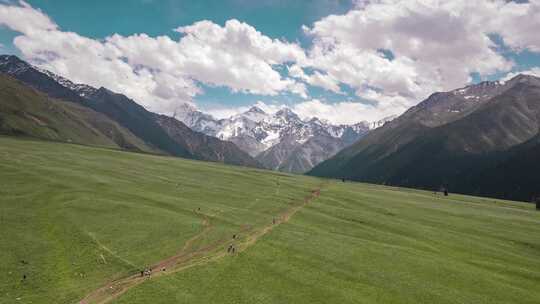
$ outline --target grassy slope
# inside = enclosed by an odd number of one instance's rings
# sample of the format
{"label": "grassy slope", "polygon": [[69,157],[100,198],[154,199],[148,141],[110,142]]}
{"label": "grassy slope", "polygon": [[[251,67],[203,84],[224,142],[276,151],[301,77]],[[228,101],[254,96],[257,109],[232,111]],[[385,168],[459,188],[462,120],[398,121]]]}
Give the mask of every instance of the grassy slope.
{"label": "grassy slope", "polygon": [[127,149],[157,153],[159,151],[151,148],[127,130],[105,116],[90,109],[74,103],[49,98],[44,94],[39,92],[8,76],[0,74],[0,134],[10,134],[21,135],[57,141],[80,143],[90,145],[109,147],[121,147]]}
{"label": "grassy slope", "polygon": [[447,199],[425,192],[392,189],[368,185],[333,183],[323,190],[320,198],[296,215],[294,220],[281,226],[249,249],[238,256],[145,283],[139,288],[133,289],[115,303],[195,303],[539,303],[540,293],[537,287],[540,282],[540,213],[533,211],[530,205],[452,195]]}
{"label": "grassy slope", "polygon": [[[305,196],[318,181],[304,178],[299,184],[296,178],[281,174],[223,165],[65,144],[29,141],[0,137],[0,254],[3,275],[0,280],[0,303],[12,303],[19,297],[22,303],[73,303],[111,278],[134,272],[146,265],[177,253],[188,239],[202,230],[201,217],[193,211],[200,206],[202,213],[209,215],[212,228],[194,247],[203,246],[219,239],[229,238],[240,230],[242,225],[259,226],[270,222],[273,215],[288,207],[293,200]],[[24,273],[28,275],[26,282],[20,282]],[[278,179],[281,187],[276,186]]]}
{"label": "grassy slope", "polygon": [[[324,187],[320,197],[298,212],[291,221],[278,226],[246,251],[170,275],[152,279],[130,290],[114,303],[539,303],[540,296],[540,212],[534,211],[532,205],[454,195],[446,198],[425,192],[349,183],[331,182]],[[182,248],[183,243],[202,229],[200,218],[192,211],[198,207],[213,217],[210,232],[199,242],[200,246],[231,235],[247,224],[258,226],[267,224],[272,215],[282,211],[319,184],[315,179],[213,164],[69,145],[0,138],[0,258],[7,269],[0,280],[0,303],[12,303],[14,298],[21,297],[21,303],[72,303],[110,278],[131,272],[136,268],[171,255]],[[23,273],[30,274],[26,282],[19,281]],[[98,244],[114,252],[114,256]]]}
{"label": "grassy slope", "polygon": [[[370,133],[355,144],[314,168],[309,174],[319,176],[344,177],[359,181],[428,189],[437,189],[444,185],[455,192],[470,194],[482,194],[492,197],[528,201],[534,196],[538,195],[540,190],[537,184],[529,182],[527,176],[535,176],[539,173],[531,167],[539,158],[528,157],[531,165],[523,167],[515,176],[517,183],[512,183],[512,187],[496,178],[503,171],[497,170],[495,175],[490,168],[502,165],[501,161],[511,156],[511,147],[517,147],[539,134],[540,114],[540,81],[532,83],[517,83],[510,89],[476,108],[474,112],[465,116],[458,112],[459,119],[434,127],[426,127],[431,121],[438,121],[440,113],[411,109],[394,121]],[[444,112],[453,115],[449,109]],[[532,156],[532,152],[527,153]]]}

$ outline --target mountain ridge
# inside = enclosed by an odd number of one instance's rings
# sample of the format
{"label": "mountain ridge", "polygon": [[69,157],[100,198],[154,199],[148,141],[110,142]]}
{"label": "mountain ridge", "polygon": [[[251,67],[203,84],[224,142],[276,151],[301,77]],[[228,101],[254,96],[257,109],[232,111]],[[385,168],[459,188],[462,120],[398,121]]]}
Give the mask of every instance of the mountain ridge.
{"label": "mountain ridge", "polygon": [[[504,83],[499,82],[483,83],[467,87],[467,95],[463,95],[463,91],[456,90],[445,93],[436,93],[385,126],[370,133],[354,145],[342,151],[332,158],[315,167],[309,174],[320,176],[349,178],[356,180],[401,186],[437,189],[444,186],[454,191],[470,194],[482,193],[488,195],[503,197],[496,187],[488,189],[475,185],[490,184],[486,179],[492,178],[482,172],[498,165],[510,153],[511,149],[523,144],[538,135],[540,128],[540,77],[519,75]],[[515,190],[505,192],[506,197],[528,201],[531,189],[521,191]],[[450,112],[458,107],[462,112]],[[471,94],[475,90],[480,93]]]}
{"label": "mountain ridge", "polygon": [[[365,121],[350,125],[335,125],[315,117],[307,119],[302,119],[291,109],[287,107],[281,108],[274,113],[267,113],[259,107],[253,106],[246,111],[223,119],[217,119],[208,114],[204,113],[189,105],[184,105],[177,111],[175,116],[194,130],[232,142],[255,158],[268,168],[276,170],[298,173],[305,173],[315,165],[332,156],[338,151],[355,142],[368,132],[381,126],[395,117],[389,117],[379,121],[370,123]],[[304,154],[307,158],[299,157]],[[315,140],[307,144],[311,139]]]}
{"label": "mountain ridge", "polygon": [[[37,68],[13,55],[0,55],[0,72],[15,78],[30,87],[46,94],[50,97],[80,105],[95,112],[91,115],[104,115],[120,125],[149,146],[150,150],[175,156],[211,161],[220,161],[235,165],[243,165],[261,167],[258,162],[232,144],[206,138],[206,135],[195,132],[180,122],[169,124],[167,131],[159,122],[155,113],[150,112],[133,100],[122,94],[113,92],[103,87],[97,89],[85,84],[77,84],[63,77],[57,75],[49,71]],[[185,136],[187,140],[179,140],[179,134]],[[202,143],[210,144],[206,148]],[[215,148],[215,151],[208,151]]]}

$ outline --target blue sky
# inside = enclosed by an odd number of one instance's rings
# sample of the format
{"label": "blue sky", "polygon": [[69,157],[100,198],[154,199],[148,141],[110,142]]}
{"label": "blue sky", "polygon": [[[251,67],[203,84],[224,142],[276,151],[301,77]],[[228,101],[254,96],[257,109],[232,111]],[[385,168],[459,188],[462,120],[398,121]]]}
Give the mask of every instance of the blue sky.
{"label": "blue sky", "polygon": [[[434,91],[452,89],[482,80],[496,80],[517,72],[540,73],[540,42],[533,30],[538,23],[538,0],[523,3],[483,0],[473,5],[463,0],[456,0],[443,4],[418,1],[311,0],[297,1],[274,0],[180,1],[166,0],[96,1],[58,0],[29,0],[24,2],[0,0],[0,42],[3,46],[3,52],[16,54],[33,63],[74,80],[97,86],[107,86],[131,97],[152,110],[165,113],[173,112],[175,104],[189,102],[204,110],[223,115],[240,111],[256,103],[271,110],[281,105],[290,106],[306,117],[317,115],[335,122],[349,122],[378,119],[386,115],[399,114]],[[37,21],[24,24],[24,19]],[[178,56],[178,63],[170,59]],[[19,13],[20,18],[10,18]]]}
{"label": "blue sky", "polygon": [[[139,33],[145,33],[151,36],[167,35],[174,39],[178,39],[180,35],[172,30],[178,26],[189,25],[201,20],[210,20],[222,26],[227,20],[234,19],[248,23],[269,37],[291,41],[297,41],[304,46],[309,46],[310,42],[303,33],[301,25],[308,25],[330,14],[344,14],[354,6],[351,0],[310,0],[306,1],[266,0],[257,1],[245,0],[226,0],[222,1],[208,0],[186,1],[164,0],[127,0],[119,1],[97,0],[93,1],[77,0],[28,0],[27,2],[35,8],[40,9],[52,18],[63,30],[76,32],[84,36],[100,39],[116,33],[126,36]],[[264,95],[233,93],[225,87],[210,86],[200,83],[206,93],[196,97],[197,104],[203,107],[224,106],[248,106],[259,100],[266,102],[292,104],[301,100],[292,94],[285,94],[277,98]],[[4,27],[0,29],[0,42],[5,46],[4,52],[20,55],[20,51],[11,43],[17,33]],[[343,97],[312,87],[313,96],[331,101],[343,99]]]}
{"label": "blue sky", "polygon": [[229,19],[237,19],[252,25],[267,36],[274,38],[284,38],[291,41],[302,40],[301,25],[310,24],[330,14],[343,14],[352,8],[352,2],[348,0],[318,0],[298,1],[276,0],[225,0],[221,1],[211,0],[184,1],[172,0],[125,0],[119,1],[97,0],[92,1],[76,0],[27,0],[33,7],[41,9],[65,30],[74,31],[82,35],[97,38],[101,38],[117,33],[127,36],[136,33],[146,33],[152,36],[167,34],[173,37],[179,36],[171,30],[179,26],[188,25],[201,20],[209,20],[222,25]]}

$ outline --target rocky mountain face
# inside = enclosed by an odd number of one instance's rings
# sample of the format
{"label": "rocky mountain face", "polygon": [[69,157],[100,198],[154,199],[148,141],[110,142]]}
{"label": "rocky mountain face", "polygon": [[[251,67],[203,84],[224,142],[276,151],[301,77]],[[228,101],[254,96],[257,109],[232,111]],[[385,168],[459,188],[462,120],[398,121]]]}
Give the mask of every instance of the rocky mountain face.
{"label": "rocky mountain face", "polygon": [[251,167],[264,168],[261,164],[231,142],[220,140],[217,138],[193,131],[183,123],[174,118],[168,116],[155,114],[155,121],[165,130],[168,135],[180,145],[187,147],[188,151],[197,159]]}
{"label": "rocky mountain face", "polygon": [[193,129],[218,138],[232,142],[255,158],[267,168],[289,172],[304,173],[320,162],[332,156],[340,150],[355,142],[368,132],[393,118],[373,123],[363,122],[353,125],[334,125],[316,118],[308,120],[303,120],[289,108],[283,108],[272,115],[257,107],[253,107],[245,112],[226,119],[216,119],[187,105],[178,110],[175,117],[185,123]]}
{"label": "rocky mountain face", "polygon": [[[0,72],[17,79],[26,85],[51,97],[59,100],[71,102],[86,109],[89,115],[105,117],[119,126],[139,142],[144,143],[144,147],[149,147],[148,152],[158,152],[181,157],[212,161],[218,161],[236,165],[243,165],[261,167],[259,163],[246,153],[229,143],[224,142],[218,139],[211,139],[205,135],[191,130],[181,122],[174,119],[167,119],[149,111],[124,95],[115,93],[105,88],[97,89],[87,85],[74,83],[67,79],[50,72],[36,68],[14,56],[0,56]],[[111,137],[113,133],[104,135]]]}
{"label": "rocky mountain face", "polygon": [[[533,170],[540,159],[540,154],[535,154],[540,127],[540,79],[532,76],[519,75],[506,82],[485,82],[448,92],[434,94],[396,119],[368,134],[359,141],[313,169],[310,174],[319,176],[342,177],[357,180],[403,186],[437,189],[444,185],[452,191],[524,200],[540,192],[532,182],[523,179],[539,175]],[[503,181],[504,174],[513,175],[513,180]],[[530,161],[529,167],[517,159]],[[517,175],[518,167],[523,170]]]}

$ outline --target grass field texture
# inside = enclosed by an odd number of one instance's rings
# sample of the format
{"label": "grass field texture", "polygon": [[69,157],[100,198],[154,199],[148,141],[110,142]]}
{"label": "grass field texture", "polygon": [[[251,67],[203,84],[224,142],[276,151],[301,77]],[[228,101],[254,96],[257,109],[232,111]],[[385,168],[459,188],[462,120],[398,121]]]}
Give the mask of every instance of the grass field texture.
{"label": "grass field texture", "polygon": [[[428,192],[355,183],[346,183],[224,165],[80,146],[0,137],[0,256],[2,275],[0,279],[0,303],[76,303],[86,298],[88,303],[469,303],[540,303],[540,214],[529,204],[455,195],[445,197]],[[166,272],[158,268],[150,278],[125,281],[143,268],[166,264]],[[226,252],[232,243],[239,250],[233,254]],[[97,292],[112,287],[122,292]]]}

